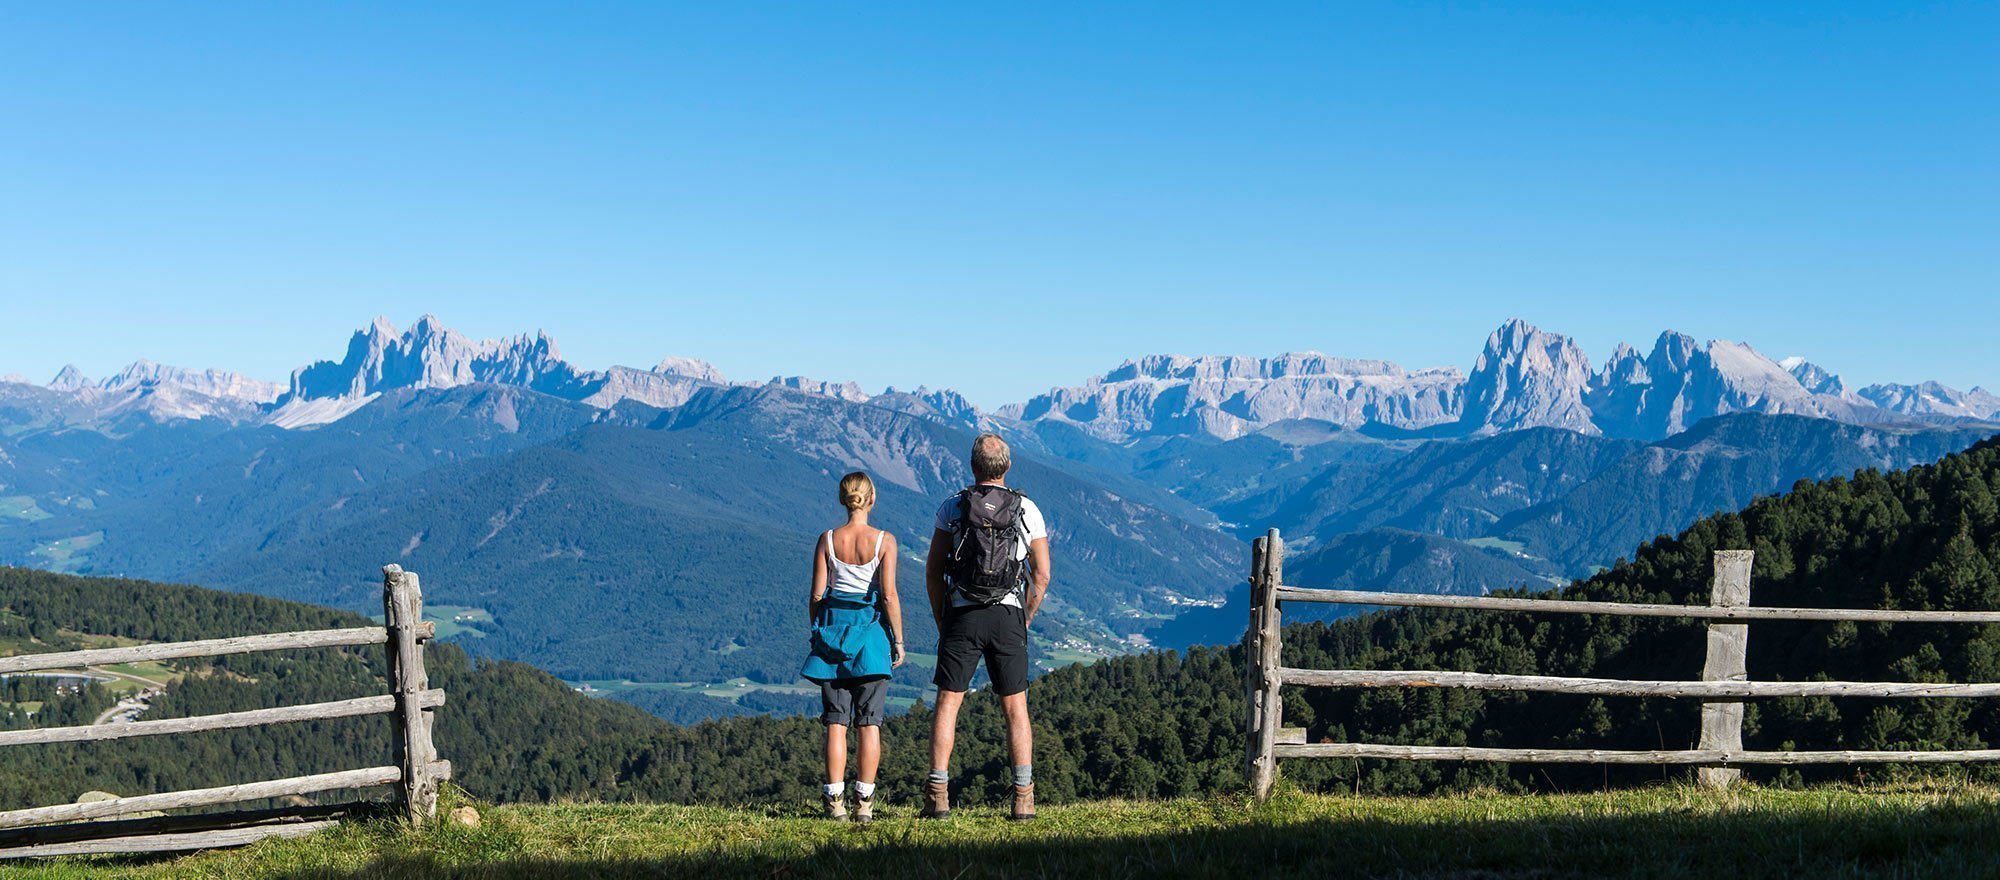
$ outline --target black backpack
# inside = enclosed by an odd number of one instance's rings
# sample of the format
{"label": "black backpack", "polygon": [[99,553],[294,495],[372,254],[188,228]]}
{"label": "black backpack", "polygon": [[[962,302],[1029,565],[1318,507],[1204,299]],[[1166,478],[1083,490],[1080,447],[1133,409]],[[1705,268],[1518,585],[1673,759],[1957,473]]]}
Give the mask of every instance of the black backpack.
{"label": "black backpack", "polygon": [[952,523],[953,541],[948,573],[950,584],[959,594],[980,605],[991,605],[999,602],[1025,585],[1027,568],[1024,560],[1015,558],[1017,547],[1024,530],[1022,494],[1000,486],[977,485],[961,493],[958,517]]}

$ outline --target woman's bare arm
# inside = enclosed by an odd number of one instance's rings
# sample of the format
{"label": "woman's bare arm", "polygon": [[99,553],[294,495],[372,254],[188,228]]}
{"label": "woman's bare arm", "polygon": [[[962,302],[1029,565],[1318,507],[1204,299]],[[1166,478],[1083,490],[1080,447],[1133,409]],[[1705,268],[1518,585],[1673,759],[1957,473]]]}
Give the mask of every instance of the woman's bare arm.
{"label": "woman's bare arm", "polygon": [[882,563],[879,573],[881,591],[892,638],[892,667],[900,667],[905,659],[904,639],[899,597],[896,584],[897,570],[897,544],[893,535],[885,534],[882,551]]}
{"label": "woman's bare arm", "polygon": [[823,534],[815,543],[812,559],[811,584],[808,603],[809,623],[817,623],[817,609],[828,588],[828,567],[823,561],[822,552],[831,553],[831,548],[826,546],[828,538]]}

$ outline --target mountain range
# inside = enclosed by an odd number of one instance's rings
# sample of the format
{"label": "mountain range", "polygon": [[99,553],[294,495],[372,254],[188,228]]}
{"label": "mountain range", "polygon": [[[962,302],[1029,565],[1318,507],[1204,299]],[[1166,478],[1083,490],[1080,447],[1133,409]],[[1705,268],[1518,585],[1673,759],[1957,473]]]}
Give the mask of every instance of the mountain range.
{"label": "mountain range", "polygon": [[1647,355],[1621,344],[1601,368],[1595,368],[1575,341],[1516,319],[1493,331],[1469,374],[1452,367],[1409,370],[1387,361],[1338,358],[1307,352],[1269,358],[1153,356],[1130,362],[1082,385],[1055,389],[995,414],[1028,423],[1066,422],[1099,439],[1120,443],[1156,436],[1197,435],[1230,440],[1290,421],[1311,420],[1381,436],[1462,437],[1550,426],[1591,434],[1657,440],[1673,435],[1708,417],[1736,412],[1803,415],[1847,422],[1989,420],[2000,414],[2000,397],[1977,388],[1965,393],[1931,381],[1912,385],[1873,385],[1851,392],[1837,376],[1804,360],[1774,361],[1742,343],[1720,340],[1703,343],[1675,331],[1663,332]]}
{"label": "mountain range", "polygon": [[[915,645],[931,627],[916,576],[934,500],[967,481],[964,455],[975,430],[998,430],[1016,443],[1015,482],[1043,505],[1061,550],[1055,597],[1036,627],[1046,665],[1162,644],[1232,641],[1240,631],[1244,538],[1277,526],[1289,537],[1294,580],[1363,588],[1463,592],[1552,583],[1588,574],[1699,518],[1809,479],[1930,462],[1994,433],[2000,397],[1928,383],[1855,388],[1803,359],[1770,360],[1743,344],[1664,333],[1646,356],[1625,345],[1596,368],[1571,339],[1512,320],[1494,332],[1469,373],[1302,353],[1269,358],[1153,356],[1126,363],[1103,376],[986,413],[952,390],[866,391],[854,383],[794,377],[739,383],[693,357],[667,357],[651,368],[576,368],[544,333],[477,342],[426,316],[402,331],[381,319],[353,334],[342,356],[301,366],[283,384],[141,361],[102,381],[68,368],[46,385],[0,379],[0,564],[183,581],[369,611],[375,567],[392,560],[423,573],[435,605],[466,620],[457,639],[475,654],[526,661],[569,677],[783,688],[796,674],[796,644],[769,636],[797,628],[811,537],[837,515],[830,486],[844,470],[869,469],[882,487],[877,522],[904,538],[906,616]],[[700,689],[654,701],[688,718]],[[913,665],[896,682],[900,697],[916,696],[925,675]]]}
{"label": "mountain range", "polygon": [[[1147,437],[1200,436],[1229,440],[1289,422],[1307,420],[1384,436],[1441,437],[1485,435],[1536,427],[1654,440],[1671,436],[1708,417],[1736,412],[1803,415],[1852,423],[1990,420],[2000,416],[2000,397],[1977,387],[1965,392],[1931,381],[1850,388],[1836,375],[1802,358],[1770,359],[1744,343],[1696,339],[1669,329],[1646,355],[1623,343],[1596,369],[1573,339],[1513,319],[1492,332],[1469,374],[1450,366],[1410,371],[1389,361],[1340,358],[1307,351],[1270,357],[1154,355],[1131,361],[1080,385],[1056,389],[985,414],[950,390],[868,393],[855,383],[779,376],[764,384],[973,425],[1066,423],[1097,439],[1123,443]],[[481,383],[520,387],[605,409],[627,399],[659,407],[679,406],[701,388],[732,385],[715,366],[691,357],[668,357],[649,370],[622,366],[587,371],[569,363],[545,333],[476,342],[428,315],[400,332],[385,317],[354,333],[341,360],[320,360],[296,370],[283,386],[219,370],[191,370],[139,361],[112,377],[96,382],[67,366],[44,388],[61,399],[63,415],[85,422],[105,421],[135,410],[162,418],[219,418],[298,428],[335,422],[387,390],[448,388]],[[5,394],[19,398],[26,383],[0,379]]]}

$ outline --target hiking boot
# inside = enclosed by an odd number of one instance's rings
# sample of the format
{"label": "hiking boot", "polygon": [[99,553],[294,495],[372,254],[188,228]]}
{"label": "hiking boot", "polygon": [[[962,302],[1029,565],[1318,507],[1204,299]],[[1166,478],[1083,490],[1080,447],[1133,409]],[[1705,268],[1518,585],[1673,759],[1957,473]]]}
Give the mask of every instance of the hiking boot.
{"label": "hiking boot", "polygon": [[844,795],[829,795],[823,794],[824,812],[824,818],[831,820],[844,820],[848,818],[848,812],[845,801]]}
{"label": "hiking boot", "polygon": [[1036,816],[1034,801],[1034,787],[1032,783],[1026,785],[1013,785],[1013,804],[1010,819],[1017,822],[1033,820]]}
{"label": "hiking boot", "polygon": [[924,800],[925,804],[921,817],[929,819],[947,819],[950,814],[950,799],[948,783],[931,781],[926,780],[924,791]]}
{"label": "hiking boot", "polygon": [[857,793],[853,813],[853,822],[861,824],[866,824],[872,822],[872,809],[873,799],[872,794],[864,796]]}

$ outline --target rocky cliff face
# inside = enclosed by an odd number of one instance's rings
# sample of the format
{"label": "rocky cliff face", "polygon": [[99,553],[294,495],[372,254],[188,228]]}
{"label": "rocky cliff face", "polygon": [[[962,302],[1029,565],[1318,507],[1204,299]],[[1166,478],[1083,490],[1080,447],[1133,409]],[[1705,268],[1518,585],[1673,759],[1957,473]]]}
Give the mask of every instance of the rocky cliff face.
{"label": "rocky cliff face", "polygon": [[1893,413],[1915,415],[1933,415],[1962,418],[1985,419],[2000,419],[2000,397],[1976,386],[1969,391],[1959,391],[1933,381],[1927,381],[1916,385],[1882,384],[1869,386],[1859,390],[1856,395],[1876,407]]}
{"label": "rocky cliff face", "polygon": [[1530,426],[1560,427],[1588,434],[1600,433],[1584,400],[1594,374],[1584,353],[1569,337],[1548,333],[1514,318],[1492,333],[1466,384],[1465,409],[1460,418],[1461,429],[1467,434],[1489,434]]}
{"label": "rocky cliff face", "polygon": [[1779,365],[1786,369],[1801,385],[1814,394],[1823,394],[1841,397],[1850,397],[1840,377],[1821,367],[1796,356],[1779,361]]}
{"label": "rocky cliff face", "polygon": [[[1114,444],[1150,438],[1232,439],[1268,430],[1295,430],[1304,425],[1434,437],[1479,436],[1540,426],[1643,440],[1669,437],[1708,417],[1735,412],[1803,415],[1858,423],[2000,419],[2000,397],[1979,389],[1963,392],[1932,382],[1848,390],[1838,375],[1801,359],[1772,360],[1744,344],[1723,340],[1705,342],[1667,330],[1646,355],[1622,343],[1597,371],[1574,340],[1515,319],[1491,333],[1469,376],[1453,367],[1409,370],[1389,361],[1340,358],[1308,351],[1269,358],[1157,355],[1126,361],[1103,376],[985,414],[950,390],[887,391],[873,396],[854,383],[779,376],[763,384],[775,389],[872,405],[980,429],[1032,421]],[[627,400],[664,408],[679,407],[702,389],[731,385],[715,366],[693,358],[668,357],[650,370],[622,367],[587,372],[568,363],[545,333],[476,342],[427,315],[402,332],[381,317],[352,336],[344,357],[299,368],[284,387],[217,370],[191,370],[140,361],[101,383],[68,366],[45,387],[64,401],[58,421],[74,424],[136,411],[162,418],[257,420],[292,429],[344,418],[388,390],[449,388],[480,383],[526,388],[605,409]]]}
{"label": "rocky cliff face", "polygon": [[266,419],[282,427],[293,428],[328,423],[344,417],[386,391],[405,389],[440,389],[483,383],[526,388],[603,408],[628,400],[663,408],[681,405],[700,389],[727,384],[721,372],[707,362],[685,357],[666,357],[651,371],[619,366],[600,371],[580,370],[563,359],[554,341],[543,333],[476,342],[427,315],[401,333],[383,317],[353,335],[342,361],[320,361],[293,373],[289,390],[277,400]]}
{"label": "rocky cliff face", "polygon": [[934,390],[921,386],[913,391],[905,392],[890,387],[881,394],[868,399],[870,404],[910,414],[980,429],[986,428],[989,422],[980,411],[961,395],[948,389]]}
{"label": "rocky cliff face", "polygon": [[[1797,374],[1744,344],[1720,339],[1703,343],[1672,330],[1660,335],[1650,355],[1640,362],[1632,350],[1623,346],[1593,382],[1590,400],[1594,423],[1608,435],[1656,439],[1676,434],[1704,418],[1732,412],[1803,415],[1854,421],[1856,404],[1838,393],[1816,392],[1804,384]],[[1839,379],[1807,363],[1800,371],[1821,387],[1838,387]]]}
{"label": "rocky cliff face", "polygon": [[481,382],[521,386],[569,397],[584,384],[584,375],[563,361],[553,341],[543,334],[477,342],[443,325],[436,317],[427,315],[401,334],[383,317],[351,338],[346,356],[340,362],[321,361],[293,372],[289,391],[278,404],[334,398],[358,398],[393,389],[440,389]]}
{"label": "rocky cliff face", "polygon": [[1671,330],[1658,337],[1648,355],[1621,343],[1601,369],[1593,370],[1581,347],[1568,337],[1512,319],[1492,334],[1469,376],[1450,368],[1409,371],[1388,362],[1345,360],[1309,352],[1272,358],[1155,356],[1129,362],[1080,386],[1059,388],[997,413],[1008,419],[1069,422],[1101,440],[1122,443],[1146,437],[1191,435],[1230,439],[1304,418],[1351,428],[1386,428],[1438,436],[1476,436],[1535,427],[1556,427],[1591,434],[1647,439],[1670,437],[1709,417],[1736,412],[1802,415],[1862,424],[1903,419],[2000,418],[2000,397],[1979,390],[1960,392],[1931,383],[1921,386],[1873,386],[1858,393],[1847,391],[1838,376],[1804,360],[1774,361],[1745,344],[1724,340],[1704,342]]}
{"label": "rocky cliff face", "polygon": [[214,369],[196,370],[159,364],[143,359],[128,366],[121,372],[98,383],[100,388],[113,391],[140,389],[149,386],[173,386],[207,396],[240,400],[256,404],[264,404],[274,402],[285,389],[280,384],[258,380],[235,373]]}
{"label": "rocky cliff face", "polygon": [[1075,423],[1099,439],[1120,441],[1142,435],[1187,434],[1234,438],[1286,420],[1311,419],[1348,427],[1376,424],[1415,430],[1454,421],[1462,410],[1465,376],[1454,368],[1411,372],[1388,361],[1343,359],[1312,352],[1287,354],[1275,358],[1154,356],[1124,363],[1106,375],[1078,387],[1053,389],[1020,405],[1003,408],[997,415],[1022,420],[1056,419]]}

